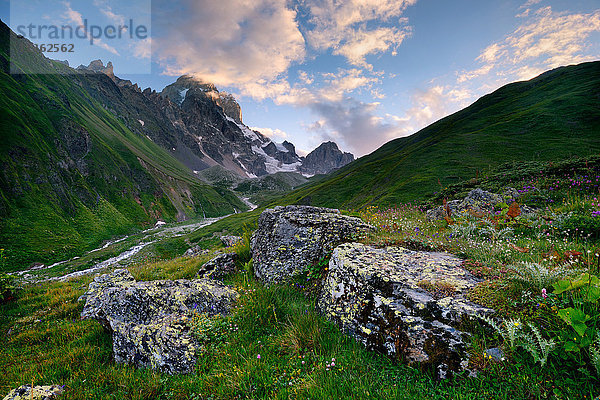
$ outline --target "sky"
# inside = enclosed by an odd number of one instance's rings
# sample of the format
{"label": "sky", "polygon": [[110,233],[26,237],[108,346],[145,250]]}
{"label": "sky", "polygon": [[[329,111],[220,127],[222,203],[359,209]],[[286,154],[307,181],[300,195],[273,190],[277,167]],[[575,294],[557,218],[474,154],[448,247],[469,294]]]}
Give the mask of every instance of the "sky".
{"label": "sky", "polygon": [[600,59],[600,2],[596,0],[453,0],[295,0],[141,0],[98,0],[44,1],[0,0],[0,18],[15,30],[29,21],[80,25],[84,18],[103,27],[135,22],[125,33],[141,25],[147,29],[148,37],[114,39],[99,36],[92,45],[76,43],[76,53],[45,54],[51,58],[68,59],[72,67],[96,59],[113,62],[115,74],[159,91],[182,74],[190,74],[234,95],[242,107],[244,123],[277,141],[290,140],[303,155],[324,141],[333,140],[344,150],[362,157],[390,140],[412,134],[433,122],[472,103],[483,95],[513,81],[530,79],[547,70],[561,66]]}

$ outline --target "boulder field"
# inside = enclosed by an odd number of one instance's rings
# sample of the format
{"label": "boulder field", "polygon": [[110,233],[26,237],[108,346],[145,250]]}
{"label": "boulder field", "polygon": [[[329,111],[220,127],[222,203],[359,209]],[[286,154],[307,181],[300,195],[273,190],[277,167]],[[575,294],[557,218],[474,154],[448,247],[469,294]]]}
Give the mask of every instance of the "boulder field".
{"label": "boulder field", "polygon": [[[343,215],[337,210],[304,206],[286,206],[263,211],[251,242],[255,277],[267,285],[287,282],[314,262],[330,257],[329,265],[317,298],[317,307],[322,314],[369,349],[434,371],[440,380],[468,367],[468,333],[462,330],[465,321],[475,314],[489,314],[494,312],[468,300],[466,293],[479,281],[461,266],[461,260],[447,253],[414,251],[399,247],[379,248],[355,242],[375,229],[357,218]],[[216,280],[235,270],[236,254],[229,253],[218,256],[201,267],[196,279],[136,282],[129,272],[121,269],[95,278],[81,299],[86,301],[81,317],[96,319],[112,332],[115,361],[155,368],[168,373],[186,373],[193,370],[199,345],[194,337],[189,316],[194,311],[211,315],[228,313],[239,295],[234,289]]]}

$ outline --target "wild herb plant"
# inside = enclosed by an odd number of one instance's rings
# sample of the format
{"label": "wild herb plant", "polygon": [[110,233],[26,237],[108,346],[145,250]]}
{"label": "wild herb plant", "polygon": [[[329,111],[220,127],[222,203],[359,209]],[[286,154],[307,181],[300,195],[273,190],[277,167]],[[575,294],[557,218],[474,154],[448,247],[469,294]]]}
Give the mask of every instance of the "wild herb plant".
{"label": "wild herb plant", "polygon": [[521,347],[532,355],[535,363],[539,362],[542,367],[546,364],[550,353],[556,346],[555,342],[551,339],[547,339],[543,338],[538,329],[530,322],[526,325],[531,332],[527,332],[520,319],[508,319],[499,324],[491,318],[484,315],[478,315],[478,317],[492,327],[503,339],[505,344],[512,354],[517,347]]}
{"label": "wild herb plant", "polygon": [[519,340],[523,338],[523,328],[520,319],[509,319],[502,322],[498,323],[491,318],[485,315],[478,315],[478,317],[492,327],[503,339],[504,343],[508,345],[509,350],[513,351],[519,344]]}
{"label": "wild herb plant", "polygon": [[550,268],[540,263],[535,263],[527,262],[525,263],[518,263],[514,264],[509,267],[513,270],[515,274],[512,279],[527,286],[532,286],[540,291],[545,288],[548,288],[559,279],[576,272],[571,269],[562,267]]}
{"label": "wild herb plant", "polygon": [[238,258],[238,266],[242,266],[246,263],[249,262],[252,257],[251,248],[251,242],[252,232],[248,226],[244,224],[243,233],[240,241],[233,246],[233,251],[237,254]]}
{"label": "wild herb plant", "polygon": [[532,355],[535,363],[539,362],[543,368],[547,362],[550,352],[557,346],[553,339],[547,339],[543,338],[539,330],[530,322],[526,324],[530,329],[533,335],[525,333],[523,337],[522,347]]}

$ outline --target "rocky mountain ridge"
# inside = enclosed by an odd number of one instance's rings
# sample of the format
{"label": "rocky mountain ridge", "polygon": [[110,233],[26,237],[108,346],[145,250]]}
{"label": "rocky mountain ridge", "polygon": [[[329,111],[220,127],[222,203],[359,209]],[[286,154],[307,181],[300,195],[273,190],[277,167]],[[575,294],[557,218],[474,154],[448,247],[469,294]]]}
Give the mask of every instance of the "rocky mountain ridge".
{"label": "rocky mountain ridge", "polygon": [[342,153],[333,142],[323,144],[305,158],[298,155],[293,144],[289,142],[275,143],[258,131],[251,129],[243,123],[241,107],[231,94],[218,90],[215,85],[188,75],[181,76],[173,83],[167,86],[159,93],[150,89],[141,90],[137,85],[128,80],[123,80],[114,75],[113,67],[110,61],[105,67],[101,60],[94,60],[86,67],[81,65],[76,69],[85,74],[105,74],[114,82],[133,108],[125,113],[131,115],[131,125],[141,134],[145,135],[168,150],[185,165],[194,171],[201,171],[212,166],[219,165],[244,177],[253,178],[279,172],[299,172],[307,175],[324,174],[341,167],[354,159],[350,153]]}
{"label": "rocky mountain ridge", "polygon": [[336,143],[329,141],[323,143],[318,147],[306,156],[300,169],[302,173],[311,175],[326,174],[342,167],[354,161],[354,157],[352,153],[343,152],[339,149]]}

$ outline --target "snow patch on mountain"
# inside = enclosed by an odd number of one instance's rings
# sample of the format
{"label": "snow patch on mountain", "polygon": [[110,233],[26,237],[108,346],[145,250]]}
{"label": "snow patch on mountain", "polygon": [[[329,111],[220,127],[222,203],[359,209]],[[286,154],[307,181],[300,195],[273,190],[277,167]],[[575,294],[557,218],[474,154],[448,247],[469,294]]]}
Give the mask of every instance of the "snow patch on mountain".
{"label": "snow patch on mountain", "polygon": [[278,172],[296,172],[302,164],[301,162],[297,162],[290,164],[286,164],[279,161],[273,157],[266,154],[262,148],[253,145],[251,150],[265,158],[265,168],[268,174],[272,174]]}
{"label": "snow patch on mountain", "polygon": [[278,151],[286,153],[290,151],[281,143],[272,142],[275,144],[275,145]]}
{"label": "snow patch on mountain", "polygon": [[181,105],[185,99],[186,95],[189,90],[189,88],[185,88],[187,89],[184,89],[179,92],[180,96],[180,99],[179,104]]}
{"label": "snow patch on mountain", "polygon": [[256,133],[250,129],[245,125],[239,123],[232,118],[226,115],[225,114],[226,119],[236,124],[240,129],[244,135],[246,137],[252,140],[252,141],[256,140],[260,140],[260,139]]}

